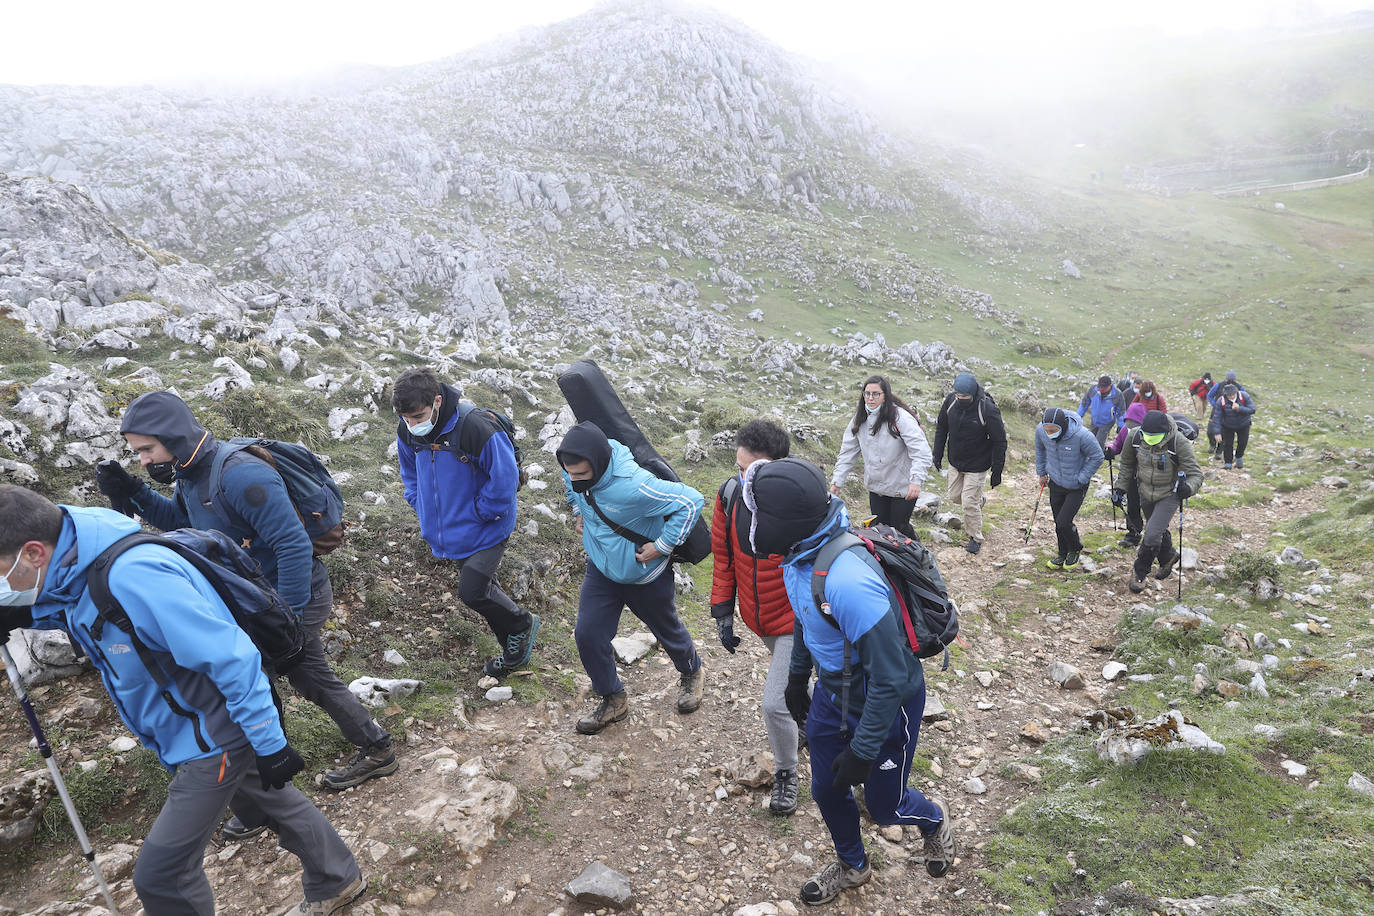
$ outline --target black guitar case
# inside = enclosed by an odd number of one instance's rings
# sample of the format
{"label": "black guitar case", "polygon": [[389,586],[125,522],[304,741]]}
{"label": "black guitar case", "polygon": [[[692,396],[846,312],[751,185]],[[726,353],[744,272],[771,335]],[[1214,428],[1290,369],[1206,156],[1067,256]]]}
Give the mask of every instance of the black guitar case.
{"label": "black guitar case", "polygon": [[[578,422],[593,422],[610,438],[629,448],[637,464],[660,479],[680,482],[680,478],[645,437],[599,366],[591,359],[576,361],[558,378],[557,383]],[[711,533],[703,512],[686,541],[673,552],[673,560],[691,563],[699,562],[711,554]]]}

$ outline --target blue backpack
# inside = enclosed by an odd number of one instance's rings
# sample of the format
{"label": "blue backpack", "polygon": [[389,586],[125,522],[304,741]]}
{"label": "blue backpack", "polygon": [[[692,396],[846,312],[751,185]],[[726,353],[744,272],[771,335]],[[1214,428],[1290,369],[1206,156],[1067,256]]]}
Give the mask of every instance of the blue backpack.
{"label": "blue backpack", "polygon": [[227,461],[243,452],[266,463],[280,475],[293,505],[312,543],[314,556],[326,555],[341,545],[345,538],[342,495],[336,483],[318,456],[302,445],[261,438],[235,438],[221,443],[213,461],[207,485],[208,503],[229,527],[234,525],[222,496],[224,471]]}

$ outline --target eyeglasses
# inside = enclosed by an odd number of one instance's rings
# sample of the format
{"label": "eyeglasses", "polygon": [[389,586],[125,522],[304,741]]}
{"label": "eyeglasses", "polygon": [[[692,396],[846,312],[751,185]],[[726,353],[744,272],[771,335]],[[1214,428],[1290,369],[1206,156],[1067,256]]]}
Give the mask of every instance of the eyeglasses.
{"label": "eyeglasses", "polygon": [[875,400],[880,399],[884,396],[882,391],[871,392],[866,390],[863,394],[864,399],[869,400]]}

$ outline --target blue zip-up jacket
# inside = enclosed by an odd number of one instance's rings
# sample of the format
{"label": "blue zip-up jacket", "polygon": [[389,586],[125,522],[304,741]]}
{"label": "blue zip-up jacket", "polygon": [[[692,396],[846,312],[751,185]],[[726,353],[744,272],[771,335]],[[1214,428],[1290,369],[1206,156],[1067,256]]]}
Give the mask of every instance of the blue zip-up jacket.
{"label": "blue zip-up jacket", "polygon": [[[451,396],[455,407],[438,433],[420,439],[408,434],[403,421],[398,428],[398,456],[405,497],[418,516],[422,535],[436,558],[460,560],[505,541],[512,535],[516,522],[519,471],[510,437],[483,413],[469,413],[458,429],[462,411],[456,390],[444,385],[445,404]],[[459,456],[476,456],[477,461],[462,460]]]}
{"label": "blue zip-up jacket", "polygon": [[849,516],[842,500],[832,499],[827,520],[782,563],[785,586],[796,616],[790,672],[808,675],[814,662],[819,678],[819,689],[828,690],[838,707],[841,702],[845,639],[852,645],[850,709],[860,717],[849,745],[854,754],[865,760],[876,759],[902,706],[916,696],[925,684],[921,660],[911,651],[903,626],[893,610],[891,588],[883,576],[851,550],[838,555],[825,579],[825,595],[840,630],[824,620],[811,592],[814,561],[821,545],[849,529]]}
{"label": "blue zip-up jacket", "polygon": [[1076,490],[1087,487],[1104,459],[1104,455],[1093,434],[1084,429],[1077,416],[1064,410],[1065,428],[1058,439],[1051,440],[1045,432],[1042,425],[1037,425],[1035,436],[1035,462],[1037,475],[1048,475],[1055,484],[1066,489]]}
{"label": "blue zip-up jacket", "polygon": [[126,727],[170,769],[187,761],[211,757],[249,745],[259,757],[280,751],[286,743],[257,648],[236,622],[210,583],[186,561],[169,549],[154,545],[138,545],[121,554],[110,567],[109,584],[142,642],[160,658],[171,681],[165,696],[122,631],[107,622],[98,642],[91,636],[98,615],[88,594],[86,574],[91,562],[117,539],[140,530],[138,523],[111,509],[60,506],[66,517],[33,611],[35,628],[65,630],[90,658]]}
{"label": "blue zip-up jacket", "polygon": [[1123,424],[1126,405],[1125,395],[1115,388],[1104,397],[1095,385],[1087,390],[1081,400],[1077,413],[1081,419],[1085,414],[1090,415],[1091,424],[1095,429],[1111,425],[1119,428]]}
{"label": "blue zip-up jacket", "polygon": [[590,491],[601,511],[618,524],[653,541],[662,557],[646,565],[635,558],[636,546],[609,527],[589,505],[583,495],[574,492],[566,470],[562,471],[568,503],[583,519],[583,545],[592,564],[609,579],[624,584],[642,584],[656,580],[669,562],[668,555],[688,537],[700,516],[704,503],[703,495],[686,484],[660,479],[638,465],[627,447],[611,438],[611,462]]}

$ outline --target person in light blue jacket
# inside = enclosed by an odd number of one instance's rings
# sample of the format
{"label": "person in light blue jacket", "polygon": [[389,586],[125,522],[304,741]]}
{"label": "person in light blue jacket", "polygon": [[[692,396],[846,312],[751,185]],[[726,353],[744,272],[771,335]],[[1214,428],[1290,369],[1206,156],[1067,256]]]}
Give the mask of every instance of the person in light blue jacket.
{"label": "person in light blue jacket", "polygon": [[1104,459],[1104,453],[1095,436],[1083,428],[1074,412],[1050,407],[1044,413],[1035,434],[1035,464],[1041,487],[1048,485],[1050,492],[1050,505],[1055,521],[1058,553],[1046,563],[1048,567],[1056,571],[1077,566],[1083,545],[1074,521],[1094,475]]}
{"label": "person in light blue jacket", "polygon": [[691,637],[677,613],[674,600],[674,575],[669,554],[686,540],[699,518],[705,501],[699,492],[682,483],[662,480],[639,466],[626,446],[608,438],[596,424],[583,421],[568,431],[557,451],[567,495],[588,560],[580,595],[575,637],[579,655],[599,702],[595,710],[577,721],[577,732],[592,735],[629,714],[625,688],[617,672],[612,644],[624,607],[641,619],[659,641],[681,676],[677,711],[690,714],[700,706],[703,688],[701,661]]}
{"label": "person in light blue jacket", "polygon": [[[109,589],[126,611],[133,635],[110,623],[98,625],[96,608],[88,592],[87,573],[96,556],[122,538],[141,529],[138,523],[110,509],[57,506],[27,489],[0,484],[0,570],[8,570],[0,584],[0,639],[16,626],[63,630],[90,659],[125,726],[174,773],[167,799],[141,848],[132,881],[148,916],[214,912],[213,895],[202,865],[205,848],[226,805],[275,829],[281,846],[297,855],[303,866],[304,912],[334,912],[367,888],[356,861],[332,826],[290,780],[305,764],[285,738],[257,649],[206,578],[172,550],[152,543],[128,548],[110,565]],[[135,634],[159,662],[171,681],[162,689],[130,643]]]}

